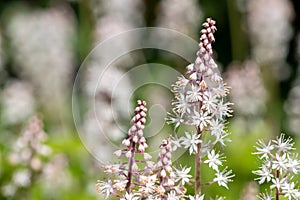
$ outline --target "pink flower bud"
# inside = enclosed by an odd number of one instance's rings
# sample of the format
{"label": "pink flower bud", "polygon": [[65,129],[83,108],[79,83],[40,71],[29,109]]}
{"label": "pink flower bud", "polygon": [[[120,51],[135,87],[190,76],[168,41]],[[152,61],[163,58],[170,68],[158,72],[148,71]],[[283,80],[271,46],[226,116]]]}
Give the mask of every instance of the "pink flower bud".
{"label": "pink flower bud", "polygon": [[195,81],[197,80],[197,73],[195,72],[193,73],[189,76],[189,78],[190,80]]}
{"label": "pink flower bud", "polygon": [[129,147],[130,145],[130,140],[128,139],[124,139],[122,142],[123,145]]}
{"label": "pink flower bud", "polygon": [[118,150],[114,152],[114,155],[119,158],[119,156],[120,158],[122,154],[122,150]]}
{"label": "pink flower bud", "polygon": [[139,139],[137,135],[135,135],[132,140],[133,140],[133,142],[137,143]]}

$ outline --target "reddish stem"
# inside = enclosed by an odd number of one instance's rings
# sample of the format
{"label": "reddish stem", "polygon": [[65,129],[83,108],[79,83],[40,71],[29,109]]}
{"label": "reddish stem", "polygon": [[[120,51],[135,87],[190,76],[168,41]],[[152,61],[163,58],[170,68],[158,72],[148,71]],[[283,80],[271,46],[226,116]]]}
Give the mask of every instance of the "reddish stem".
{"label": "reddish stem", "polygon": [[[276,188],[276,200],[279,200],[279,197],[280,193],[277,187]],[[276,176],[279,180],[280,173],[279,170],[277,170],[276,175]]]}
{"label": "reddish stem", "polygon": [[132,168],[134,160],[134,156],[136,143],[132,141],[131,142],[130,146],[131,156],[129,162],[129,166],[127,180],[128,181],[126,185],[126,191],[129,195],[131,192],[130,193],[131,189],[132,175]]}
{"label": "reddish stem", "polygon": [[[198,143],[200,144],[197,144],[197,150],[198,150],[196,154],[195,161],[195,190],[196,194],[201,194],[201,149],[202,143]],[[197,135],[199,135],[199,139],[201,140],[202,138],[202,132],[200,128],[200,126],[198,126],[197,129]]]}

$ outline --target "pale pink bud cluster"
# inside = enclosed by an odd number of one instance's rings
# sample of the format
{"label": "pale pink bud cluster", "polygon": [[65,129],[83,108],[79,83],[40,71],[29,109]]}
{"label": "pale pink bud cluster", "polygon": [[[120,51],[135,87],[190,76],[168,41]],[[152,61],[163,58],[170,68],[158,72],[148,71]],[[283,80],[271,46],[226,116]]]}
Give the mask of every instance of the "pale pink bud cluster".
{"label": "pale pink bud cluster", "polygon": [[172,148],[171,144],[172,144],[170,139],[165,139],[161,142],[163,143],[160,145],[161,150],[158,156],[158,160],[156,166],[155,172],[160,180],[160,185],[164,190],[172,188],[175,184],[175,174],[173,171],[171,158]]}
{"label": "pale pink bud cluster", "polygon": [[199,55],[198,56],[201,57],[200,55],[205,55],[207,54],[212,55],[212,53],[213,53],[211,44],[215,41],[214,35],[213,35],[217,29],[216,28],[215,24],[217,23],[209,17],[203,24],[203,28],[204,27],[201,31],[200,43],[199,45],[200,49],[198,53]]}
{"label": "pale pink bud cluster", "polygon": [[129,130],[128,133],[128,137],[122,141],[122,144],[128,148],[128,150],[119,151],[121,150],[119,150],[114,153],[117,157],[119,157],[123,154],[125,153],[126,157],[129,158],[132,156],[132,152],[135,151],[139,153],[144,153],[145,150],[148,146],[145,138],[143,135],[143,130],[145,126],[146,120],[146,114],[147,110],[145,101],[138,100],[137,103],[138,104],[136,108],[135,109],[135,114],[131,121],[133,125],[132,126]]}
{"label": "pale pink bud cluster", "polygon": [[194,81],[202,81],[203,77],[210,77],[213,81],[217,82],[222,81],[222,78],[212,71],[217,68],[217,65],[212,57],[213,52],[212,48],[212,44],[215,40],[214,35],[213,35],[217,29],[216,28],[215,24],[216,22],[210,18],[208,18],[203,24],[203,29],[201,30],[201,34],[199,46],[199,50],[197,52],[197,57],[194,63],[187,66],[187,73],[189,76],[189,80]]}

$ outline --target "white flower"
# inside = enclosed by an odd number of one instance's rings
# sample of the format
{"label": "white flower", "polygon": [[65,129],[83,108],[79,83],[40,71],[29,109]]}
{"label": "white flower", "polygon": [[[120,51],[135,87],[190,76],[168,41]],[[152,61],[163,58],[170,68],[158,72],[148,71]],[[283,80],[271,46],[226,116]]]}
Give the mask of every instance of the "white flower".
{"label": "white flower", "polygon": [[224,104],[223,100],[220,100],[214,113],[212,114],[215,116],[219,119],[222,120],[226,117],[230,117],[233,115],[231,114],[233,111],[230,106],[232,106],[232,103],[229,102],[225,103]]}
{"label": "white flower", "polygon": [[281,174],[282,172],[282,171],[287,169],[288,160],[287,160],[285,152],[283,155],[276,154],[276,159],[272,161],[272,169],[280,170]]}
{"label": "white flower", "polygon": [[276,144],[274,145],[276,149],[277,147],[279,151],[287,152],[294,149],[293,147],[292,140],[291,138],[285,139],[284,138],[284,134],[281,134],[280,137],[279,137],[275,140],[272,141]]}
{"label": "white flower", "polygon": [[201,143],[202,141],[198,138],[200,138],[200,135],[198,134],[196,134],[185,132],[186,137],[182,137],[180,138],[181,142],[181,143],[184,147],[185,148],[189,148],[189,152],[191,156],[192,153],[197,153],[198,151],[197,145]]}
{"label": "white flower", "polygon": [[222,165],[222,160],[223,158],[219,156],[221,155],[217,153],[216,155],[214,148],[213,151],[212,149],[209,153],[208,151],[207,160],[206,160],[203,162],[207,164],[208,162],[209,167],[217,171],[218,171],[218,166],[221,165]]}
{"label": "white flower", "polygon": [[269,193],[263,193],[261,194],[257,197],[261,200],[270,200],[274,199],[272,193],[268,194]]}
{"label": "white flower", "polygon": [[[278,195],[286,197],[290,200],[295,199],[300,199],[300,193],[299,189],[295,189],[295,182],[290,182],[293,178],[292,174],[299,174],[300,162],[297,158],[299,154],[292,154],[290,151],[295,149],[292,146],[292,141],[290,138],[285,141],[283,133],[277,139],[270,142],[267,145],[261,141],[259,141],[256,154],[262,154],[263,162],[261,170],[254,171],[252,172],[260,176],[260,177],[255,180],[259,180],[259,184],[263,184],[265,181],[269,182],[271,181],[270,189],[280,191]],[[259,198],[262,200],[269,200],[273,199],[272,195],[262,194]]]}
{"label": "white flower", "polygon": [[172,151],[176,151],[178,147],[179,149],[181,146],[180,142],[181,144],[181,140],[177,137],[177,135],[171,138],[172,147]]}
{"label": "white flower", "polygon": [[227,138],[226,137],[231,134],[228,133],[226,132],[223,133],[225,134],[219,135],[216,137],[216,141],[220,143],[223,147],[227,145],[226,144],[227,142],[231,142],[231,139]]}
{"label": "white flower", "polygon": [[139,193],[135,194],[130,193],[130,194],[126,192],[126,193],[123,198],[120,198],[120,200],[138,200],[142,197],[141,196]]}
{"label": "white flower", "polygon": [[216,119],[212,119],[210,123],[210,127],[211,135],[213,135],[217,137],[218,139],[221,135],[226,134],[226,131],[223,129],[225,128],[223,123],[220,120]]}
{"label": "white flower", "polygon": [[300,190],[298,189],[293,188],[295,187],[295,183],[293,182],[291,183],[284,183],[282,187],[282,192],[284,195],[284,197],[288,197],[289,200],[292,199],[297,199],[299,196]]}
{"label": "white flower", "polygon": [[204,200],[204,194],[200,196],[198,193],[196,196],[193,196],[189,195],[189,199],[192,200]]}
{"label": "white flower", "polygon": [[218,100],[215,95],[211,92],[206,92],[203,98],[203,104],[201,109],[205,109],[206,110],[210,113],[211,113],[216,110],[217,106]]}
{"label": "white flower", "polygon": [[294,174],[298,174],[300,171],[300,160],[297,159],[298,155],[299,154],[295,154],[291,156],[288,155],[288,159],[287,157],[288,160],[286,165],[287,165],[288,170],[294,173]]}
{"label": "white flower", "polygon": [[254,154],[258,154],[257,155],[263,154],[260,157],[260,159],[264,159],[262,158],[268,159],[271,153],[271,151],[275,148],[273,147],[275,146],[271,145],[271,141],[270,140],[268,144],[265,144],[263,140],[259,140],[257,143],[257,148],[256,146],[257,152],[252,153]]}
{"label": "white flower", "polygon": [[176,130],[179,126],[180,124],[184,122],[184,121],[181,115],[177,113],[171,114],[172,113],[168,113],[169,116],[168,117],[166,120],[168,124],[173,124],[175,125],[174,129]]}
{"label": "white flower", "polygon": [[181,169],[176,169],[176,182],[180,181],[181,185],[185,185],[185,183],[189,183],[190,182],[190,178],[192,178],[192,177],[189,173],[191,169],[191,167],[187,168],[188,167],[184,167],[182,168],[181,166]]}
{"label": "white flower", "polygon": [[216,176],[213,180],[213,181],[218,183],[219,186],[222,186],[228,189],[229,189],[227,185],[229,183],[227,182],[232,182],[232,179],[235,175],[232,174],[232,170],[227,171],[227,168],[225,168],[222,172],[218,171],[216,172]]}
{"label": "white flower", "polygon": [[109,180],[106,182],[102,181],[98,181],[98,183],[96,184],[98,192],[104,194],[105,194],[105,199],[109,199],[107,198],[111,195],[110,194],[114,192],[114,188],[113,187],[112,182],[113,181]]}
{"label": "white flower", "polygon": [[208,126],[210,124],[211,118],[211,117],[208,112],[203,112],[203,110],[200,110],[200,112],[196,111],[194,111],[194,116],[192,116],[193,124],[193,125],[198,126],[200,126],[200,129],[203,130],[203,128]]}
{"label": "white flower", "polygon": [[271,189],[278,188],[276,189],[280,190],[284,183],[285,185],[286,181],[286,178],[280,178],[282,179],[278,178],[274,178],[273,180],[272,178],[272,183],[273,183],[270,187]]}
{"label": "white flower", "polygon": [[190,106],[188,101],[186,100],[184,95],[180,93],[175,97],[177,97],[176,100],[173,101],[172,104],[174,106],[174,110],[178,113],[183,114],[190,111]]}
{"label": "white flower", "polygon": [[200,88],[197,85],[191,84],[191,86],[190,90],[187,91],[186,96],[187,100],[190,102],[194,102],[201,101],[202,99],[202,95],[203,95],[201,91],[200,92]]}
{"label": "white flower", "polygon": [[266,165],[262,165],[261,170],[259,170],[253,171],[253,173],[260,176],[260,177],[255,179],[255,180],[259,180],[259,184],[263,184],[265,181],[270,182],[271,180],[274,176],[272,173],[272,171],[269,166],[268,168]]}
{"label": "white flower", "polygon": [[176,192],[173,190],[169,192],[167,198],[167,200],[179,200],[180,199]]}

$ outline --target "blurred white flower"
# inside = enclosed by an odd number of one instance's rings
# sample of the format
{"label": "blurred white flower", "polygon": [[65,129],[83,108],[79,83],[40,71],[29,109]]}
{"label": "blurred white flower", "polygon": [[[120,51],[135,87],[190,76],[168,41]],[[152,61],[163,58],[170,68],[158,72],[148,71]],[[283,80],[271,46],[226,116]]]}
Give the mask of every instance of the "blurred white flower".
{"label": "blurred white flower", "polygon": [[254,57],[260,64],[266,65],[271,65],[273,71],[277,76],[275,77],[282,79],[286,78],[289,74],[288,67],[284,64],[288,51],[288,43],[291,38],[292,34],[292,30],[291,21],[292,20],[294,11],[291,2],[288,0],[247,0],[247,19],[249,27],[250,38],[253,51],[252,53]]}
{"label": "blurred white flower", "polygon": [[[108,1],[104,0],[95,0],[94,3],[96,6],[91,3],[91,8],[93,11],[93,15],[96,22],[96,26],[94,32],[94,43],[96,44],[121,33],[144,25],[143,11],[144,7],[143,2],[138,0],[121,0],[123,1],[116,0],[112,0]],[[119,45],[124,48],[128,48],[132,42],[131,40],[122,41],[122,44]],[[100,6],[101,10],[97,10]]]}
{"label": "blurred white flower", "polygon": [[3,49],[4,51],[3,46],[3,40],[2,31],[0,28],[0,72],[2,72],[4,63],[5,63],[5,57],[4,53]]}
{"label": "blurred white flower", "polygon": [[264,113],[266,109],[266,103],[268,94],[264,86],[259,66],[253,60],[249,60],[241,64],[234,63],[230,65],[225,75],[225,79],[228,84],[232,87],[231,91],[231,95],[229,97],[234,104],[235,111],[237,112],[236,117],[242,116],[247,117],[255,116],[256,118]]}
{"label": "blurred white flower", "polygon": [[288,95],[288,97],[285,103],[285,110],[287,117],[287,128],[294,134],[298,135],[300,134],[299,129],[300,131],[300,79],[299,77],[290,91]]}
{"label": "blurred white flower", "polygon": [[2,113],[1,117],[2,121],[11,124],[19,123],[23,122],[30,116],[34,113],[35,109],[35,101],[33,93],[33,89],[31,85],[29,83],[20,81],[11,81],[6,84],[6,85],[1,95]]}
{"label": "blurred white flower", "polygon": [[67,98],[71,91],[70,80],[74,66],[74,57],[73,44],[75,33],[75,26],[73,13],[69,7],[64,6],[52,7],[45,9],[22,8],[17,11],[12,13],[6,28],[7,33],[14,53],[13,58],[16,70],[28,81],[32,83],[37,90],[37,94],[46,111],[57,119],[58,113],[65,109],[63,102]]}
{"label": "blurred white flower", "polygon": [[157,14],[157,26],[167,28],[173,29],[188,35],[194,36],[197,35],[197,26],[194,25],[199,24],[203,17],[203,14],[201,10],[199,5],[196,0],[183,1],[181,0],[165,0],[160,2],[159,7]]}
{"label": "blurred white flower", "polygon": [[257,200],[257,196],[259,192],[258,183],[257,185],[254,181],[250,181],[252,182],[247,183],[243,189],[243,191],[240,197],[240,200]]}
{"label": "blurred white flower", "polygon": [[[84,141],[100,161],[106,161],[111,160],[111,155],[109,152],[113,152],[111,141],[115,142],[123,138],[127,130],[121,122],[123,120],[129,118],[130,99],[133,91],[130,81],[124,69],[133,65],[134,60],[130,54],[117,59],[108,66],[103,67],[103,54],[98,52],[100,48],[96,47],[90,55],[85,67],[87,70],[82,84],[86,93],[87,101],[87,108],[82,125]],[[143,2],[135,0],[123,0],[122,2],[117,0],[108,1],[102,0],[90,1],[91,10],[93,11],[93,17],[96,23],[93,32],[93,45],[95,46],[105,40],[144,24],[142,13],[143,9]],[[137,38],[130,38],[127,40],[123,40],[118,46],[123,49],[127,49],[131,50],[132,42]]]}
{"label": "blurred white flower", "polygon": [[[95,64],[88,66],[89,70],[87,72],[86,80],[84,80],[85,89],[87,101],[87,110],[85,114],[82,126],[83,134],[81,134],[85,142],[97,157],[103,161],[107,161],[111,160],[111,153],[113,149],[110,141],[117,141],[124,137],[126,131],[124,126],[121,122],[122,119],[125,119],[130,116],[128,110],[130,106],[129,102],[132,89],[128,77],[124,77],[122,71],[115,67],[111,67],[105,71],[103,76],[101,76],[101,69]],[[126,99],[128,104],[123,104]],[[103,152],[107,152],[104,155]]]}
{"label": "blurred white flower", "polygon": [[141,26],[144,24],[143,17],[144,6],[142,1],[138,0],[121,0],[123,1],[116,0],[112,0],[108,1],[104,0],[92,0],[94,1],[90,1],[90,6],[94,16],[97,17],[105,15],[110,15],[116,18],[117,19],[122,19],[128,23],[135,24],[135,26]]}
{"label": "blurred white flower", "polygon": [[15,171],[12,178],[13,183],[17,186],[22,187],[26,187],[30,185],[31,183],[31,174],[30,170],[26,169],[20,169],[22,170]]}
{"label": "blurred white flower", "polygon": [[1,190],[2,194],[6,197],[9,197],[14,196],[17,190],[17,186],[15,184],[11,183],[7,184],[6,184],[2,186]]}
{"label": "blurred white flower", "polygon": [[[53,156],[49,162],[44,165],[42,173],[42,178],[44,182],[45,186],[49,191],[54,190],[58,188],[65,188],[69,186],[71,186],[71,176],[67,170],[68,168],[68,161],[65,155],[61,154],[60,154]],[[55,184],[52,183],[55,182]]]}

